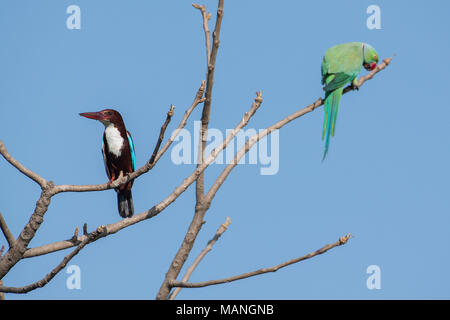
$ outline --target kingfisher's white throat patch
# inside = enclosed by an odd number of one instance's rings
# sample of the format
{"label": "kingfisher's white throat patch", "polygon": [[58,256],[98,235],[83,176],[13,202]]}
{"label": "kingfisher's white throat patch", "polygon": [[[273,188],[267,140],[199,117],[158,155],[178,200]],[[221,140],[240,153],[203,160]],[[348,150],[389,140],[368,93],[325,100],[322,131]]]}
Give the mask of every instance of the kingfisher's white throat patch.
{"label": "kingfisher's white throat patch", "polygon": [[106,140],[108,146],[109,152],[113,154],[117,157],[121,156],[121,151],[124,141],[118,129],[111,123],[106,126],[105,130],[105,134]]}

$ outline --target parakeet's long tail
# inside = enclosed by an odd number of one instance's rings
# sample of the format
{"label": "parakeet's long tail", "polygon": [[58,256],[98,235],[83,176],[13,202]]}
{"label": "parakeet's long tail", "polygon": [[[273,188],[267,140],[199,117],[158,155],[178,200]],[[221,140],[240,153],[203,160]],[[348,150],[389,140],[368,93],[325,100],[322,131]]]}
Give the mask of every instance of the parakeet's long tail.
{"label": "parakeet's long tail", "polygon": [[325,139],[325,148],[322,161],[325,159],[328,151],[329,145],[330,136],[334,136],[335,131],[335,127],[339,106],[340,99],[342,95],[344,87],[342,87],[326,94],[324,105],[325,114],[324,115],[324,123],[323,127],[322,140]]}
{"label": "parakeet's long tail", "polygon": [[118,205],[118,209],[120,216],[124,218],[128,218],[132,216],[134,212],[133,200],[131,190],[124,190],[120,191],[120,189],[117,193]]}

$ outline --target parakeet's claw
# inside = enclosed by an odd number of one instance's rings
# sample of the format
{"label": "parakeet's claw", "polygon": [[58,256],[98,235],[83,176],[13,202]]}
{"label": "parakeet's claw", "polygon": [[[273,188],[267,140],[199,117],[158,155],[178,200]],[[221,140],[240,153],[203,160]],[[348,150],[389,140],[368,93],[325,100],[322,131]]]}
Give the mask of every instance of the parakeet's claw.
{"label": "parakeet's claw", "polygon": [[356,79],[351,82],[351,86],[353,90],[359,91],[359,87],[358,82]]}

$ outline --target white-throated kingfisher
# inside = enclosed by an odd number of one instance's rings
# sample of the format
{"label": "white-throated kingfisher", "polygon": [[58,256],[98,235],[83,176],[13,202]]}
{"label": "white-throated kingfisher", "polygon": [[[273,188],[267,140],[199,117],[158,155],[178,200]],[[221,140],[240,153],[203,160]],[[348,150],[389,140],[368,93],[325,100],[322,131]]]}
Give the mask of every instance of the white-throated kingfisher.
{"label": "white-throated kingfisher", "polygon": [[[106,172],[110,183],[118,178],[121,171],[123,175],[131,173],[135,170],[135,154],[133,141],[131,135],[126,129],[124,122],[120,113],[112,109],[105,109],[98,112],[92,112],[80,113],[81,116],[100,121],[105,127],[103,138],[102,151]],[[133,202],[131,190],[133,183],[133,179],[115,189],[117,193],[118,205],[118,210],[121,217],[126,218],[131,217],[134,212]]]}

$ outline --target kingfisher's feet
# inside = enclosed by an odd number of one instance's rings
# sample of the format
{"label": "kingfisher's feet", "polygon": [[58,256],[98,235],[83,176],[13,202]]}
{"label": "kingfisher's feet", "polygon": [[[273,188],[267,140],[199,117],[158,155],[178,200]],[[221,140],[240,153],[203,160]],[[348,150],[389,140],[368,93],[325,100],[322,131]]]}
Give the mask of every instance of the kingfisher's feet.
{"label": "kingfisher's feet", "polygon": [[108,179],[107,186],[110,187],[113,181],[111,178],[109,181]]}
{"label": "kingfisher's feet", "polygon": [[123,179],[125,175],[123,171],[121,170],[120,169],[119,175],[117,179],[118,180],[119,180]]}

